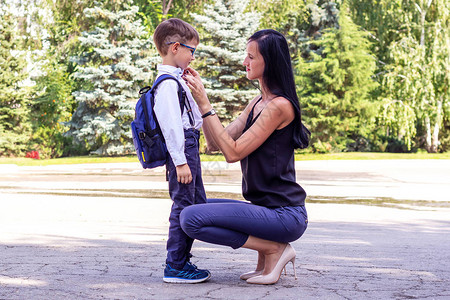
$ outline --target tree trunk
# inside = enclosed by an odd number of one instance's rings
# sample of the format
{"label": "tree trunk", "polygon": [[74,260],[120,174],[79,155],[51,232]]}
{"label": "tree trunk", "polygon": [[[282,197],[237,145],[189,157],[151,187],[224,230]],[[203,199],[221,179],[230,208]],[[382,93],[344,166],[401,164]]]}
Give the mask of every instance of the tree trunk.
{"label": "tree trunk", "polygon": [[[429,8],[431,4],[432,0],[428,0],[428,4],[427,2],[426,7],[425,9],[425,3],[423,3],[427,0],[425,0],[420,4],[422,4],[422,8],[416,2],[415,4],[421,14],[421,28],[420,45],[425,48],[425,27],[426,15]],[[432,137],[430,117],[427,115],[425,119],[426,133],[426,143],[425,148],[428,153],[433,153]],[[426,61],[425,57],[422,61]],[[434,131],[435,133],[436,129],[436,127]],[[439,132],[439,127],[438,130]]]}
{"label": "tree trunk", "polygon": [[425,148],[428,153],[431,153],[431,144],[432,140],[431,133],[431,125],[429,116],[426,116],[425,120],[426,134],[425,139],[426,143]]}
{"label": "tree trunk", "polygon": [[430,152],[433,153],[437,153],[439,144],[439,135],[441,119],[442,101],[438,101],[437,104],[437,114],[434,127],[431,144]]}
{"label": "tree trunk", "polygon": [[167,14],[168,14],[172,4],[173,0],[168,0],[170,1],[164,0],[162,2],[162,9],[163,19],[166,19]]}
{"label": "tree trunk", "polygon": [[[418,8],[421,14],[421,30],[420,45],[423,46],[425,45],[425,27],[426,15],[429,8],[432,2],[432,0],[428,0],[428,4],[427,2],[426,7],[425,9],[425,3],[422,3],[422,8]],[[417,4],[416,2],[416,6],[418,6]]]}

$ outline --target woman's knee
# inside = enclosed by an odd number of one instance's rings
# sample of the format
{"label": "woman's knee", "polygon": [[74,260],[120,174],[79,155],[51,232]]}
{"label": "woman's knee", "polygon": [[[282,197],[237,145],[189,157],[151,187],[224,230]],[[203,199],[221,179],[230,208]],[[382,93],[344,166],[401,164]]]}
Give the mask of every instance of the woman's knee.
{"label": "woman's knee", "polygon": [[198,229],[197,225],[198,223],[195,216],[195,209],[194,205],[185,208],[181,211],[180,218],[180,224],[184,232],[191,237],[193,236]]}

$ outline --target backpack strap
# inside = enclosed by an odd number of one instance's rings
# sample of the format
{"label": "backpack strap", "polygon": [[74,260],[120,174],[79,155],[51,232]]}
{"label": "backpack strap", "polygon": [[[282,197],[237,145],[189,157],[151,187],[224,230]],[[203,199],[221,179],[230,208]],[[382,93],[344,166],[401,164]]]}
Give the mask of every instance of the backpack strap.
{"label": "backpack strap", "polygon": [[[192,109],[188,100],[187,99],[186,93],[184,89],[181,85],[182,94],[181,98],[178,99],[182,99],[180,103],[180,105],[186,106],[187,110],[187,112],[190,124],[193,128],[194,124],[194,119]],[[180,88],[179,91],[180,93]],[[181,103],[182,102],[184,103]]]}
{"label": "backpack strap", "polygon": [[[189,101],[186,101],[187,97],[186,92],[183,87],[178,80],[174,77],[168,74],[164,74],[160,76],[159,76],[153,85],[150,92],[154,93],[159,85],[159,84],[165,80],[171,79],[176,81],[178,85],[178,97],[180,104],[181,115],[182,115],[184,111],[184,107],[186,107],[189,120],[191,126],[194,126],[194,119],[193,115],[192,110],[189,104]],[[152,110],[155,104],[154,101],[154,97],[151,97],[152,103],[151,101],[152,108]]]}
{"label": "backpack strap", "polygon": [[148,110],[146,100],[146,93],[151,90],[151,87],[150,86],[146,86],[146,87],[140,89],[139,91],[141,103],[143,107],[145,119],[144,128],[145,132],[143,134],[145,135],[138,137],[142,140],[146,139],[152,130],[149,129],[150,123],[148,115]]}

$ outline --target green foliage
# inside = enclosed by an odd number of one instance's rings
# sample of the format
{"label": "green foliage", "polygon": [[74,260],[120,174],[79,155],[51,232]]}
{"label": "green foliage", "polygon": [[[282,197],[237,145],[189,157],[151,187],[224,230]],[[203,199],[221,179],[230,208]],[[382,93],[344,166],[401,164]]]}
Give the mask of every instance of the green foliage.
{"label": "green foliage", "polygon": [[[21,156],[27,151],[38,150],[43,158],[88,153],[95,150],[108,156],[132,151],[128,126],[133,114],[138,88],[152,78],[156,52],[148,43],[155,28],[164,19],[176,17],[197,25],[201,40],[194,65],[205,80],[209,95],[224,122],[230,121],[257,92],[246,78],[242,62],[248,37],[258,29],[273,28],[283,33],[287,38],[296,70],[296,80],[305,121],[313,133],[313,150],[318,152],[339,151],[367,151],[414,152],[423,148],[430,152],[450,150],[450,103],[449,99],[450,41],[449,0],[346,0],[351,18],[338,17],[342,1],[324,0],[248,0],[243,2],[235,0],[134,0],[139,9],[132,8],[130,0],[107,1],[102,4],[94,0],[33,0],[11,1],[0,0],[0,156]],[[363,28],[358,30],[351,21]]]}
{"label": "green foliage", "polygon": [[449,105],[449,100],[450,40],[450,29],[449,10],[444,1],[437,0],[428,2],[422,1],[415,4],[414,11],[409,12],[412,22],[408,23],[407,32],[397,41],[392,42],[389,48],[389,63],[385,67],[386,72],[382,78],[381,96],[383,101],[382,118],[379,123],[385,127],[385,135],[393,135],[398,139],[404,142],[409,150],[414,146],[414,139],[417,133],[416,143],[420,143],[420,137],[423,137],[423,145],[428,152],[437,152],[439,145],[439,132],[443,125],[443,119],[446,113],[445,107]]}
{"label": "green foliage", "polygon": [[136,0],[135,3],[139,8],[138,15],[142,18],[143,24],[146,28],[148,32],[153,32],[156,28],[158,24],[162,21],[163,17],[162,5],[161,1],[157,0]]}
{"label": "green foliage", "polygon": [[[254,0],[250,0],[249,4],[249,8],[254,9],[259,12],[260,12],[262,16],[260,20],[260,24],[259,29],[265,29],[272,28],[277,30],[281,30],[288,23],[290,18],[297,15],[302,14],[306,17],[306,4],[304,0],[270,0],[266,1]],[[298,23],[299,26],[304,26],[308,18],[303,18],[304,24]]]}
{"label": "green foliage", "polygon": [[392,42],[400,39],[408,29],[409,25],[414,18],[411,14],[415,10],[414,5],[415,1],[407,0],[347,0],[351,11],[352,17],[355,23],[361,26],[370,33],[369,37],[373,43],[372,50],[377,56],[379,60],[382,64],[389,62],[389,48]]}
{"label": "green foliage", "polygon": [[[164,16],[164,20],[168,18],[173,17],[179,18],[191,23],[193,20],[192,14],[194,13],[199,14],[203,12],[205,5],[214,3],[217,0],[173,0],[172,5],[168,10],[168,14]],[[162,1],[167,2],[168,1]]]}
{"label": "green foliage", "polygon": [[72,82],[69,78],[68,74],[64,71],[65,66],[50,60],[43,70],[46,74],[36,80],[36,88],[40,91],[32,103],[32,119],[34,127],[33,132],[33,136],[34,150],[39,150],[41,157],[48,157],[52,158],[59,157],[65,154],[65,149],[70,141],[62,135],[69,129],[62,123],[69,121],[71,117],[74,103],[74,99],[71,94],[72,90]]}
{"label": "green foliage", "polygon": [[[370,92],[378,85],[371,78],[375,69],[375,62],[369,51],[369,43],[367,39],[367,34],[358,29],[348,16],[343,6],[339,19],[339,29],[327,29],[320,40],[315,40],[314,44],[321,48],[321,55],[309,51],[310,56],[300,60],[297,69],[298,73],[297,82],[299,89],[299,97],[302,104],[304,121],[313,133],[312,138],[312,144],[313,150],[318,152],[341,151],[346,149],[347,145],[352,138],[367,137],[372,130],[371,121],[373,105],[370,101]],[[366,126],[361,126],[362,122]]]}
{"label": "green foliage", "polygon": [[24,40],[18,33],[16,19],[10,14],[3,12],[0,16],[0,156],[14,156],[23,154],[27,150],[28,142],[31,136],[31,126],[29,116],[30,111],[29,100],[31,96],[31,89],[23,83],[28,77],[26,70],[26,60],[23,48]]}
{"label": "green foliage", "polygon": [[440,141],[438,152],[450,152],[450,118],[446,117],[445,117],[443,122],[442,133],[442,137]]}
{"label": "green foliage", "polygon": [[246,73],[242,63],[244,59],[247,39],[257,30],[260,14],[245,11],[248,1],[230,0],[219,0],[211,5],[206,5],[204,15],[192,14],[196,26],[201,29],[202,35],[197,56],[201,58],[201,62],[197,63],[199,71],[204,81],[209,98],[223,120],[229,121],[235,117],[255,95],[255,88],[246,77]]}
{"label": "green foliage", "polygon": [[136,20],[138,10],[137,6],[130,6],[128,1],[110,4],[110,9],[99,7],[84,9],[85,15],[91,19],[91,23],[97,25],[90,31],[84,32],[79,39],[83,47],[87,50],[80,56],[71,58],[78,64],[74,77],[80,80],[80,89],[73,93],[78,106],[69,123],[70,129],[66,135],[73,138],[74,143],[83,145],[88,150],[100,155],[120,155],[134,152],[131,134],[130,124],[134,116],[134,108],[137,98],[137,92],[143,84],[151,79],[155,72],[151,69],[155,62],[155,51],[151,46],[140,20]]}
{"label": "green foliage", "polygon": [[175,0],[171,1],[159,0],[135,0],[133,3],[139,7],[139,15],[142,20],[144,25],[149,33],[153,32],[161,21],[173,17],[178,18],[190,23],[192,22],[191,13],[201,13],[205,4],[214,2],[211,0]]}
{"label": "green foliage", "polygon": [[266,29],[271,28],[283,33],[287,40],[290,47],[290,51],[293,59],[295,59],[299,49],[298,47],[305,41],[305,33],[308,28],[310,13],[309,7],[304,0],[272,0],[268,1],[250,0],[249,7],[261,13],[259,29]]}
{"label": "green foliage", "polygon": [[51,11],[54,22],[44,23],[43,25],[49,33],[47,40],[51,46],[50,53],[54,54],[58,62],[63,62],[70,66],[70,62],[67,60],[69,56],[80,52],[78,38],[82,32],[88,30],[91,25],[90,19],[85,16],[83,12],[85,8],[92,7],[95,5],[95,0],[80,0],[76,1],[68,0],[60,0],[56,1],[50,0],[46,0],[47,5]]}

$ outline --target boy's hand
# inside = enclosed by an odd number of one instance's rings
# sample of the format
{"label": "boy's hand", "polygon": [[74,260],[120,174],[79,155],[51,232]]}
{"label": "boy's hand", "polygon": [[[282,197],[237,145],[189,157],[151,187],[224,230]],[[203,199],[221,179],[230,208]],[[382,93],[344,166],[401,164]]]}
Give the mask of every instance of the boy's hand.
{"label": "boy's hand", "polygon": [[192,182],[192,176],[191,171],[187,163],[182,165],[176,166],[177,180],[179,182],[183,184],[188,184]]}

